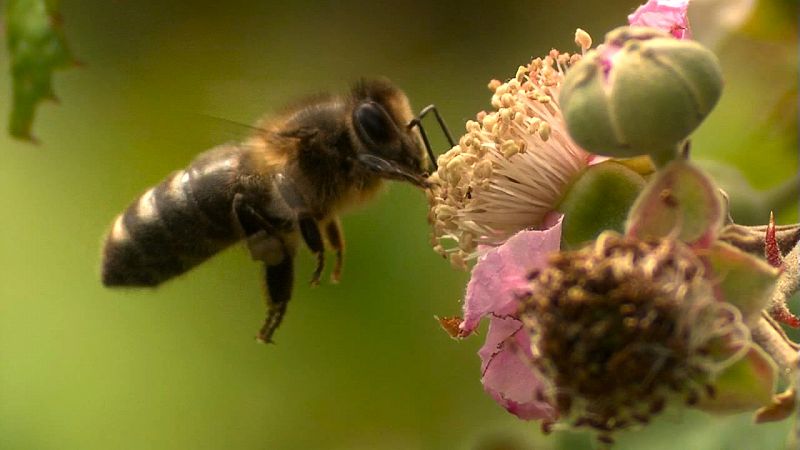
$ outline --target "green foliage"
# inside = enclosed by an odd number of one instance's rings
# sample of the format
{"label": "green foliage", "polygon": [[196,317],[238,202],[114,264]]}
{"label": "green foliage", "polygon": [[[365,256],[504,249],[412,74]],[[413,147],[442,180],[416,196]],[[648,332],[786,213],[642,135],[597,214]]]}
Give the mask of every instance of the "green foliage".
{"label": "green foliage", "polygon": [[6,6],[6,38],[11,60],[13,103],[9,124],[9,132],[14,137],[32,140],[31,128],[37,105],[44,99],[56,100],[52,83],[52,74],[56,69],[68,67],[77,64],[68,48],[58,12],[58,0],[9,0]]}

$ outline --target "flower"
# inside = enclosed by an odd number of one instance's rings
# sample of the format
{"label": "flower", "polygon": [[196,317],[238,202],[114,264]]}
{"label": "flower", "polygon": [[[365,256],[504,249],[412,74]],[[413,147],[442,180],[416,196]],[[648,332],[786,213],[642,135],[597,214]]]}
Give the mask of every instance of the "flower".
{"label": "flower", "polygon": [[530,228],[543,229],[549,213],[553,212],[569,186],[588,164],[591,156],[576,145],[568,135],[559,109],[558,96],[565,71],[581,57],[553,50],[547,57],[534,59],[529,65],[519,67],[515,77],[504,83],[494,80],[488,85],[493,92],[492,105],[496,111],[479,113],[475,121],[467,121],[467,133],[461,137],[458,144],[438,159],[438,169],[429,180],[435,185],[429,192],[430,218],[433,225],[434,247],[436,251],[448,257],[454,265],[465,268],[465,261],[479,256],[479,246],[498,246],[521,230]]}
{"label": "flower", "polygon": [[746,354],[750,348],[750,334],[738,308],[715,297],[713,275],[706,270],[703,262],[688,245],[671,238],[648,240],[608,232],[581,250],[554,254],[546,267],[538,271],[533,278],[529,296],[523,300],[522,324],[532,343],[531,360],[541,398],[554,407],[559,421],[597,430],[602,440],[609,440],[611,432],[637,423],[645,423],[667,405],[676,402],[693,406],[715,395],[714,379],[726,368]]}
{"label": "flower", "polygon": [[[667,164],[646,187],[642,175],[653,173],[650,159],[613,160],[594,165],[595,156],[578,147],[566,132],[562,110],[565,73],[583,57],[553,51],[546,57],[533,60],[506,83],[491,81],[493,113],[480,112],[456,146],[440,157],[429,195],[434,249],[462,269],[468,260],[476,260],[466,292],[463,318],[439,319],[451,336],[462,338],[474,333],[483,317],[489,317],[488,337],[480,351],[482,385],[495,401],[520,419],[541,420],[545,431],[557,422],[598,430],[600,439],[609,442],[611,432],[648,419],[674,400],[718,410],[745,409],[771,401],[775,367],[751,342],[749,327],[758,319],[774,287],[777,271],[764,262],[717,240],[725,215],[722,198],[708,178],[683,160]],[[630,17],[632,22],[656,20],[659,12],[669,16],[650,25],[688,34],[684,2],[668,10],[662,1],[653,3]],[[604,48],[608,68],[623,45],[611,42]],[[586,53],[592,39],[579,29],[575,39]],[[746,381],[725,378],[730,369]],[[647,103],[630,111],[642,115]],[[632,28],[644,32],[662,34],[659,30]],[[559,252],[561,244],[578,250]]]}
{"label": "flower", "polygon": [[628,16],[629,24],[633,26],[642,26],[660,29],[669,33],[674,37],[678,39],[691,39],[691,32],[689,24],[687,12],[689,0],[649,0],[646,4],[639,6],[636,11]]}
{"label": "flower", "polygon": [[[595,429],[601,441],[610,441],[612,432],[646,421],[670,404],[684,404],[717,411],[741,411],[771,402],[775,368],[752,342],[749,327],[758,320],[774,289],[778,271],[765,262],[717,240],[724,218],[723,201],[714,183],[687,162],[677,161],[664,168],[640,195],[630,213],[626,233],[604,232],[598,239],[576,251],[557,252],[561,221],[546,231],[525,230],[486,254],[476,265],[467,291],[462,336],[474,330],[481,315],[491,317],[486,343],[480,351],[483,387],[498,403],[520,418],[542,420],[545,429],[556,422]],[[728,371],[743,372],[752,374],[746,383],[723,382]]]}

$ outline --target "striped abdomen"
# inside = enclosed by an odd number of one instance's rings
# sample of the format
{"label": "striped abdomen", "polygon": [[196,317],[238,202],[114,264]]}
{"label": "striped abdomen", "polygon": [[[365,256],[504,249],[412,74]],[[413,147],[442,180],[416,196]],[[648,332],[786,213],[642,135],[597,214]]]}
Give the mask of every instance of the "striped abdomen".
{"label": "striped abdomen", "polygon": [[102,282],[108,286],[153,286],[185,272],[241,238],[240,228],[235,224],[232,203],[241,180],[240,167],[244,154],[243,150],[234,146],[221,146],[199,155],[185,170],[178,171],[145,193],[116,218],[104,246],[102,272]]}

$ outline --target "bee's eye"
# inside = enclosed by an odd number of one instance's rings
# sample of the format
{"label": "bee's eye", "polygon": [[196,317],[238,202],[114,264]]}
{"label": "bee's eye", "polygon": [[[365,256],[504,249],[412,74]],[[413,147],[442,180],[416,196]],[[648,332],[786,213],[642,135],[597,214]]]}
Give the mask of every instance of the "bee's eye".
{"label": "bee's eye", "polygon": [[371,141],[375,144],[382,144],[390,142],[394,137],[395,133],[394,126],[390,118],[383,107],[373,102],[367,102],[357,106],[353,114],[356,127]]}

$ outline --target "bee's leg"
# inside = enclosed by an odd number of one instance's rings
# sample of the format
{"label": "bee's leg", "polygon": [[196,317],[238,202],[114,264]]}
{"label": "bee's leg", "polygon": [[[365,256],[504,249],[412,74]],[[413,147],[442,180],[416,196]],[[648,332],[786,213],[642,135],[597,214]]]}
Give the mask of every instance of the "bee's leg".
{"label": "bee's leg", "polygon": [[279,232],[274,225],[255,209],[252,205],[248,204],[242,194],[237,194],[233,201],[233,214],[247,240],[253,258],[264,262],[264,266],[267,297],[267,312],[265,320],[258,334],[257,339],[262,342],[271,343],[273,334],[280,324],[286,311],[287,305],[291,297],[294,277],[293,262],[296,245],[294,240]]}
{"label": "bee's leg", "polygon": [[311,216],[301,215],[298,221],[302,237],[307,246],[316,256],[317,264],[312,276],[311,283],[312,287],[318,285],[324,268],[325,257],[324,256],[324,243],[319,228],[318,221]]}
{"label": "bee's leg", "polygon": [[331,276],[331,282],[338,283],[341,277],[343,263],[344,243],[344,238],[338,217],[334,217],[325,225],[325,235],[330,245],[336,252],[336,261]]}
{"label": "bee's leg", "polygon": [[257,337],[259,341],[266,343],[272,343],[272,337],[279,326],[285,314],[288,302],[291,298],[294,274],[293,265],[293,257],[291,253],[287,251],[282,261],[275,265],[265,265],[265,278],[268,295],[267,304],[267,312],[266,317]]}

